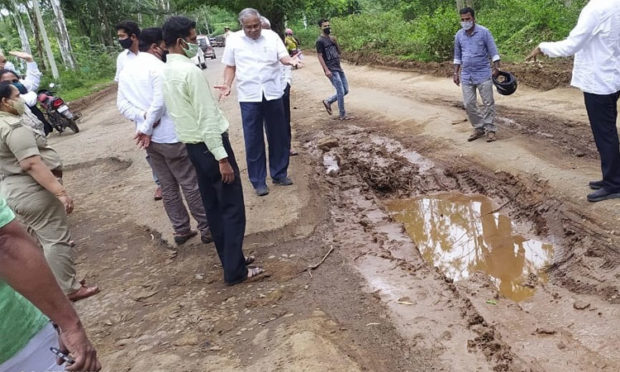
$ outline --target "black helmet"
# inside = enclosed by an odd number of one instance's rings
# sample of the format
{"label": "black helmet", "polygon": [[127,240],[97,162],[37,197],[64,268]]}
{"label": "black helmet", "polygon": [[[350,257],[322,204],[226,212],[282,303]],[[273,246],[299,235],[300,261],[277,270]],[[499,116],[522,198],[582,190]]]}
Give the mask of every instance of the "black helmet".
{"label": "black helmet", "polygon": [[518,86],[517,80],[515,76],[508,72],[500,71],[498,76],[493,78],[493,82],[499,94],[506,95],[510,95],[514,93],[517,89],[517,84]]}

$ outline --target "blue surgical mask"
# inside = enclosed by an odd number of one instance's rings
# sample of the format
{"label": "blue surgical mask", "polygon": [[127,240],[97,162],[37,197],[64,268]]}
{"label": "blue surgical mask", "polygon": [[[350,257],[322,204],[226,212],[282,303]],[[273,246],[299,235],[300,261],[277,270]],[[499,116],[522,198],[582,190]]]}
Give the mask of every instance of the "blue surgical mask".
{"label": "blue surgical mask", "polygon": [[20,82],[16,82],[11,84],[16,87],[19,90],[20,94],[24,94],[28,93],[28,91],[26,87]]}

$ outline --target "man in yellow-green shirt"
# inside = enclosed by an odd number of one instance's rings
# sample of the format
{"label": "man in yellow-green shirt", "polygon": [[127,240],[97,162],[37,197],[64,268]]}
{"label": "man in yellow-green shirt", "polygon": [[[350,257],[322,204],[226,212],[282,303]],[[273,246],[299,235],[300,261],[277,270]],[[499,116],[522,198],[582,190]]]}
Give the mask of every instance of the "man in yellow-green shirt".
{"label": "man in yellow-green shirt", "polygon": [[227,284],[234,285],[261,274],[263,270],[258,267],[245,267],[249,262],[244,256],[242,249],[246,222],[242,187],[239,170],[228,136],[229,123],[219,109],[203,73],[191,60],[200,49],[197,44],[196,23],[186,17],[174,16],[169,18],[163,26],[163,37],[169,51],[164,71],[163,94],[167,109],[174,122],[178,139],[186,145],[189,156],[196,170],[199,187],[215,245],[224,270],[224,279]]}

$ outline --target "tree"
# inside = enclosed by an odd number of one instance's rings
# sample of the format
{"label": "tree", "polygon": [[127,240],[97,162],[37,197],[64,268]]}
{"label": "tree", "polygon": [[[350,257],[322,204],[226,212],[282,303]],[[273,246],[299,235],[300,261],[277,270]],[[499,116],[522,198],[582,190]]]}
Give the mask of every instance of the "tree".
{"label": "tree", "polygon": [[70,69],[74,70],[76,68],[76,64],[75,59],[73,55],[73,51],[71,46],[69,34],[67,30],[65,18],[64,14],[60,5],[60,0],[50,0],[51,5],[56,19],[58,31],[58,40],[62,58],[66,65],[68,65]]}
{"label": "tree", "polygon": [[32,54],[29,39],[23,22],[21,16],[21,10],[20,10],[23,6],[18,4],[16,0],[11,0],[10,4],[11,8],[9,11],[13,19],[19,35],[23,51],[27,52],[28,54]]}
{"label": "tree", "polygon": [[32,1],[36,19],[44,46],[48,59],[49,64],[51,69],[53,78],[58,79],[59,75],[55,60],[47,34],[41,13],[40,8],[39,0],[34,0]]}

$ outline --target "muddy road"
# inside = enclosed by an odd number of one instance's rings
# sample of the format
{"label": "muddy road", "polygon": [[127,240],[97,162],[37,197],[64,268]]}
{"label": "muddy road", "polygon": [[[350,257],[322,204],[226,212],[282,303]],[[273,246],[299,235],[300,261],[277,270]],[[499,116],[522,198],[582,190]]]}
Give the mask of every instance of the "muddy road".
{"label": "muddy road", "polygon": [[[586,203],[587,182],[601,176],[580,93],[566,88],[543,92],[522,87],[513,97],[498,97],[499,142],[466,142],[470,129],[460,102],[460,90],[447,80],[408,72],[344,65],[352,89],[346,103],[355,120],[343,122],[330,119],[319,102],[333,90],[312,55],[307,58],[305,69],[294,71],[292,112],[295,148],[301,153],[291,161],[292,187],[272,187],[268,197],[256,198],[248,182],[245,166],[241,164],[248,221],[245,247],[270,274],[261,281],[230,287],[224,285],[214,247],[194,239],[177,248],[161,203],[151,200],[154,187],[144,156],[132,143],[133,126],[117,114],[113,90],[86,105],[79,135],[54,136],[51,141],[66,161],[66,185],[75,197],[76,210],[70,219],[79,254],[79,273],[102,287],[102,294],[76,304],[108,371],[336,370],[407,371],[443,370],[448,371],[619,371],[620,283],[620,202]],[[230,136],[239,159],[244,159],[239,107],[233,96],[221,105],[231,123]],[[212,85],[220,82],[223,68],[214,61],[205,73]]]}

